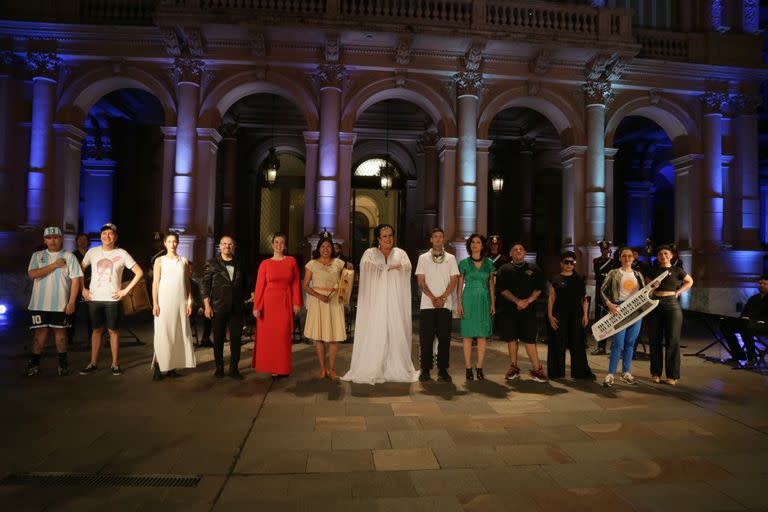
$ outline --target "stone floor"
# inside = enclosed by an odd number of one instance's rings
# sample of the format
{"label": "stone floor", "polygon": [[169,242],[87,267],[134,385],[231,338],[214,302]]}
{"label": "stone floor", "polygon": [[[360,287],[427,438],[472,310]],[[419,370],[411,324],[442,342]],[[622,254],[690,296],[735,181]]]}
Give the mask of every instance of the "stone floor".
{"label": "stone floor", "polygon": [[[739,370],[695,357],[683,357],[683,378],[677,387],[649,383],[648,359],[635,361],[636,387],[617,382],[614,388],[567,379],[542,385],[525,378],[507,385],[502,376],[507,365],[506,347],[496,342],[488,352],[485,382],[464,382],[460,343],[452,344],[453,383],[355,385],[318,379],[314,351],[308,344],[294,344],[294,374],[278,383],[249,369],[252,344],[244,351],[244,382],[212,379],[211,349],[199,349],[199,367],[174,380],[150,381],[151,344],[122,347],[124,375],[116,377],[104,369],[91,376],[56,377],[54,355],[43,358],[43,373],[37,378],[23,378],[25,329],[0,329],[0,385],[5,391],[0,399],[0,477],[29,472],[201,475],[195,488],[51,487],[0,484],[2,510],[215,511],[243,510],[310,511],[548,511],[695,511],[768,510],[768,438],[768,386],[765,373]],[[684,332],[685,352],[694,352],[709,342],[703,331],[688,320]],[[590,356],[590,364],[601,380],[607,366],[606,356]],[[353,346],[342,345],[338,369],[347,369]],[[138,337],[151,341],[151,323],[134,325]],[[72,352],[70,361],[75,369],[86,363],[86,352]],[[102,368],[108,367],[108,353],[103,353]]]}

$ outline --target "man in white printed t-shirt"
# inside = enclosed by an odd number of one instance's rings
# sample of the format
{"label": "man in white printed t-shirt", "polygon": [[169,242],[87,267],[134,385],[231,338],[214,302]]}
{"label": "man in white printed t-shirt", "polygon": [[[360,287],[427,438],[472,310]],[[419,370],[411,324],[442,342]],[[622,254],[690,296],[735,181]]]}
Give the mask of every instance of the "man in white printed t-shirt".
{"label": "man in white printed t-shirt", "polygon": [[[84,375],[90,374],[96,371],[102,336],[106,326],[109,333],[112,361],[111,370],[113,375],[120,375],[122,371],[118,363],[119,339],[120,300],[143,278],[143,270],[125,250],[116,247],[117,236],[117,227],[110,222],[101,227],[101,246],[89,249],[82,261],[83,269],[92,266],[90,283],[83,291],[83,296],[89,304],[89,313],[93,327],[91,361],[79,374]],[[123,269],[129,268],[134,274],[134,278],[125,288],[121,289]]]}
{"label": "man in white printed t-shirt", "polygon": [[438,338],[437,362],[439,379],[450,383],[452,380],[447,370],[449,366],[452,296],[458,278],[459,272],[455,257],[443,250],[444,232],[441,228],[433,228],[430,237],[431,249],[419,257],[415,273],[421,291],[420,318],[420,358],[421,372],[418,380],[423,382],[431,380],[430,374],[433,364],[433,351],[434,337]]}
{"label": "man in white printed t-shirt", "polygon": [[36,252],[32,255],[28,268],[28,275],[33,281],[33,288],[28,308],[31,319],[31,328],[34,332],[34,341],[26,371],[29,377],[39,375],[41,355],[48,337],[49,330],[53,330],[55,343],[58,355],[58,376],[68,375],[67,348],[67,316],[74,312],[79,291],[82,285],[83,273],[77,260],[72,253],[62,250],[62,234],[60,228],[51,226],[44,229],[44,241],[47,248]]}

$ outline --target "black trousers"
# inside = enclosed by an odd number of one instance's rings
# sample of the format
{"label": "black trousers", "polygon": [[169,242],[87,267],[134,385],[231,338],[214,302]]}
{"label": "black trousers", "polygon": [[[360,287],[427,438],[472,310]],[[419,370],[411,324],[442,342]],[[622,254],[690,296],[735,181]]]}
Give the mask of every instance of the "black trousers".
{"label": "black trousers", "polygon": [[420,366],[422,370],[431,370],[433,366],[433,346],[434,338],[437,337],[438,341],[438,346],[437,363],[438,369],[449,369],[450,342],[451,320],[451,311],[446,308],[441,308],[437,309],[420,309],[420,316],[419,334],[420,342]]}
{"label": "black trousers", "polygon": [[571,366],[571,378],[580,379],[592,378],[592,372],[587,361],[584,328],[581,323],[581,316],[580,312],[555,313],[555,317],[558,321],[558,329],[552,332],[549,340],[547,354],[547,374],[550,379],[565,378],[565,358],[566,348],[570,350]]}
{"label": "black trousers", "polygon": [[720,329],[723,335],[728,340],[728,345],[733,357],[738,360],[743,360],[745,355],[739,344],[736,334],[740,334],[746,350],[746,358],[753,362],[757,360],[757,354],[755,344],[755,336],[767,334],[768,330],[765,326],[757,327],[757,322],[750,322],[750,320],[741,318],[723,318],[720,323]]}
{"label": "black trousers", "polygon": [[649,314],[649,334],[651,375],[661,377],[663,368],[666,368],[666,377],[672,379],[680,379],[680,338],[683,316],[678,300],[674,296],[669,297],[661,297],[655,310]]}
{"label": "black trousers", "polygon": [[230,333],[230,348],[231,354],[230,367],[230,371],[237,369],[240,358],[241,348],[242,320],[242,311],[230,312],[219,312],[215,313],[212,320],[213,340],[213,349],[215,361],[217,367],[223,367],[223,350],[227,327],[229,327]]}

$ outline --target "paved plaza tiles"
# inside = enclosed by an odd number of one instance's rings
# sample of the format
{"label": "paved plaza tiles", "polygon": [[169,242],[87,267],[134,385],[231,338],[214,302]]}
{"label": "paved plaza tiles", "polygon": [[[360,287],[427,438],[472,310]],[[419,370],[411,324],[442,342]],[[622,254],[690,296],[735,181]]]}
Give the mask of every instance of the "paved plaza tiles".
{"label": "paved plaza tiles", "polygon": [[[10,511],[170,511],[441,511],[695,511],[768,510],[768,381],[762,372],[742,371],[695,357],[683,357],[682,379],[676,387],[650,383],[647,359],[635,361],[636,387],[618,382],[613,388],[568,379],[542,384],[524,378],[509,384],[502,378],[507,365],[506,347],[496,342],[488,352],[485,381],[464,382],[460,343],[452,344],[453,383],[354,385],[318,379],[313,348],[303,343],[294,345],[294,375],[276,382],[249,369],[252,345],[247,345],[241,366],[246,380],[214,379],[210,349],[198,349],[199,367],[177,379],[151,382],[151,343],[123,348],[124,376],[112,376],[107,369],[108,353],[102,353],[102,369],[92,376],[55,376],[55,355],[45,355],[40,377],[23,378],[25,329],[0,330],[2,403],[0,447],[0,508]],[[200,475],[196,487],[52,486],[7,483],[10,475],[51,472],[114,475]],[[689,353],[710,341],[687,320],[683,341]],[[607,366],[606,356],[590,356],[590,363],[601,380]],[[342,345],[338,369],[348,368],[352,345]],[[70,353],[73,369],[87,363],[86,351]],[[135,325],[138,336],[151,341],[151,322]],[[521,348],[522,368],[528,368]]]}

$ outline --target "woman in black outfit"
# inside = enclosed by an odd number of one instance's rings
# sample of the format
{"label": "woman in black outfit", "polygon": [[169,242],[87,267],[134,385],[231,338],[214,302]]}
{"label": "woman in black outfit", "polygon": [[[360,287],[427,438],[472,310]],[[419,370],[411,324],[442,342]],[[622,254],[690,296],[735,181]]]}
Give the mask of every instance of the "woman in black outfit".
{"label": "woman in black outfit", "polygon": [[596,379],[587,362],[584,330],[588,323],[588,308],[584,278],[574,271],[576,260],[575,253],[569,251],[562,254],[561,259],[561,273],[552,278],[551,286],[547,309],[549,321],[553,332],[548,344],[547,369],[549,379],[557,379],[565,377],[565,353],[567,347],[570,351],[571,359],[571,377],[575,379]]}
{"label": "woman in black outfit", "polygon": [[[666,382],[671,385],[675,385],[680,377],[680,336],[683,318],[678,299],[681,294],[691,288],[694,280],[681,267],[672,265],[673,250],[668,245],[660,245],[657,250],[657,265],[652,268],[648,277],[650,281],[666,271],[671,272],[654,290],[653,297],[659,300],[659,304],[649,316],[649,332],[651,371],[652,381],[658,384],[661,380],[662,370],[666,366]],[[664,352],[666,339],[666,355]]]}

